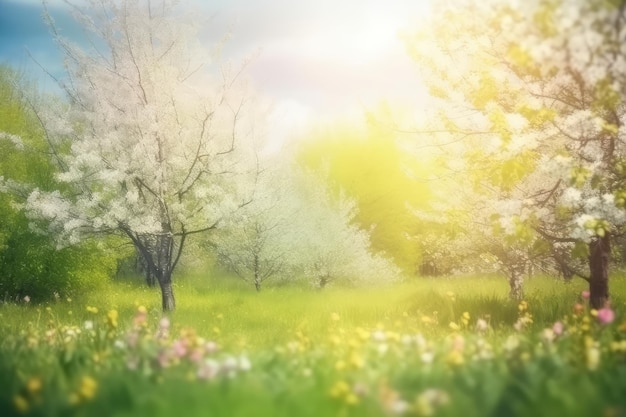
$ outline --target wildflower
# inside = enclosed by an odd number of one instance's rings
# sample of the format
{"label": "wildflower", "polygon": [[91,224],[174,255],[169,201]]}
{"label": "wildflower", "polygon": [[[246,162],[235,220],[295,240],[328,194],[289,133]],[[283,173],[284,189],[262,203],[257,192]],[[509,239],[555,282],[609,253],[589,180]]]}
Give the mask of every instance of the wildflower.
{"label": "wildflower", "polygon": [[167,331],[170,327],[171,324],[169,319],[167,317],[163,317],[159,322],[159,330],[162,331]]}
{"label": "wildflower", "polygon": [[460,326],[456,323],[454,322],[450,322],[449,324],[449,328],[455,331],[456,331],[460,330]]}
{"label": "wildflower", "polygon": [[237,359],[231,356],[225,358],[221,365],[221,366],[220,370],[230,378],[234,377],[238,369],[238,364],[239,366]]}
{"label": "wildflower", "polygon": [[415,402],[415,410],[418,415],[425,416],[430,416],[434,414],[438,408],[449,403],[449,398],[448,394],[444,391],[437,389],[428,389],[420,394],[417,398]]}
{"label": "wildflower", "polygon": [[197,374],[197,378],[201,380],[212,380],[218,375],[220,370],[220,366],[218,362],[212,359],[206,359],[198,369]]}
{"label": "wildflower", "polygon": [[176,339],[172,345],[172,351],[175,356],[179,358],[184,357],[187,353],[187,347],[185,342],[179,339],[177,341]]}
{"label": "wildflower", "polygon": [[620,341],[615,341],[611,343],[611,350],[615,352],[626,352],[626,340],[622,340]]}
{"label": "wildflower", "polygon": [[346,395],[345,400],[345,402],[349,405],[355,405],[359,403],[359,398],[354,392],[350,392]]}
{"label": "wildflower", "polygon": [[107,321],[110,327],[113,328],[117,328],[118,324],[118,318],[119,314],[118,314],[117,310],[112,310],[107,313]]}
{"label": "wildflower", "polygon": [[379,397],[382,404],[384,408],[393,414],[402,414],[409,410],[409,404],[401,398],[399,393],[391,388],[384,382],[379,389]]}
{"label": "wildflower", "polygon": [[156,337],[159,339],[165,339],[168,337],[169,333],[170,325],[171,325],[170,321],[167,317],[163,317],[159,322],[159,326],[158,328]]}
{"label": "wildflower", "polygon": [[563,334],[564,330],[564,326],[562,322],[560,321],[556,321],[558,322],[555,322],[552,328],[552,330],[556,336],[559,336]]}
{"label": "wildflower", "polygon": [[464,326],[466,326],[469,324],[470,318],[470,313],[466,311],[462,315],[461,320]]}
{"label": "wildflower", "polygon": [[597,318],[600,323],[603,324],[609,324],[613,322],[615,318],[615,312],[609,307],[603,307],[602,309],[598,310],[597,314]]}
{"label": "wildflower", "polygon": [[28,295],[27,295],[23,297],[23,300],[25,303],[29,303],[31,299]]}
{"label": "wildflower", "polygon": [[344,380],[340,380],[335,383],[331,388],[329,392],[329,395],[334,398],[339,398],[346,395],[350,392],[350,388],[349,384],[345,381]]}
{"label": "wildflower", "polygon": [[249,371],[252,367],[251,363],[248,357],[242,354],[239,358],[238,369],[245,372]]}
{"label": "wildflower", "polygon": [[87,305],[86,310],[87,312],[91,313],[96,314],[98,313],[98,309],[96,307],[88,306]]}
{"label": "wildflower", "polygon": [[26,385],[26,389],[29,393],[34,394],[40,391],[42,387],[42,382],[40,378],[36,377],[31,377],[33,378],[30,378]]}
{"label": "wildflower", "polygon": [[581,292],[581,297],[586,300],[588,300],[590,297],[590,291],[585,290]]}
{"label": "wildflower", "polygon": [[511,352],[515,350],[519,347],[520,343],[519,338],[514,335],[510,335],[505,342],[503,346],[504,350],[508,352]]}
{"label": "wildflower", "polygon": [[448,355],[446,359],[447,359],[448,364],[457,366],[462,365],[465,361],[465,360],[461,351],[457,350],[451,350]]}
{"label": "wildflower", "polygon": [[15,407],[18,412],[23,414],[27,412],[29,409],[29,405],[27,401],[24,397],[18,395],[13,398],[13,403]]}
{"label": "wildflower", "polygon": [[599,366],[600,362],[600,358],[601,354],[597,344],[594,344],[586,349],[586,360],[587,368],[592,371],[597,370]]}
{"label": "wildflower", "polygon": [[525,312],[528,308],[528,303],[524,300],[520,302],[518,306],[518,310],[521,312]]}
{"label": "wildflower", "polygon": [[94,324],[93,321],[89,320],[88,320],[84,322],[84,326],[83,326],[85,330],[92,330],[94,328]]}
{"label": "wildflower", "polygon": [[465,339],[460,335],[456,335],[452,340],[452,346],[451,344],[452,349],[459,351],[463,351],[465,346]]}
{"label": "wildflower", "polygon": [[355,352],[353,352],[350,356],[349,361],[350,365],[355,368],[359,369],[363,367],[364,365],[364,360],[362,356]]}
{"label": "wildflower", "polygon": [[384,342],[386,339],[386,335],[384,331],[380,330],[377,330],[372,333],[372,339],[377,342]]}
{"label": "wildflower", "polygon": [[486,320],[482,319],[478,319],[476,322],[475,328],[477,332],[482,333],[487,331],[489,326]]}
{"label": "wildflower", "polygon": [[92,399],[95,395],[97,388],[97,381],[89,376],[84,376],[81,381],[81,384],[78,393],[83,399],[87,400]]}
{"label": "wildflower", "polygon": [[133,325],[136,327],[145,327],[147,324],[147,315],[145,312],[141,311],[139,309],[133,318]]}
{"label": "wildflower", "polygon": [[576,303],[573,308],[576,315],[577,314],[581,314],[584,310],[585,307],[581,304],[580,303]]}
{"label": "wildflower", "polygon": [[434,353],[431,351],[426,351],[421,354],[420,358],[423,364],[432,364],[434,360]]}
{"label": "wildflower", "polygon": [[541,336],[544,341],[548,343],[549,343],[553,342],[556,336],[554,331],[550,328],[546,328],[542,331],[542,335]]}

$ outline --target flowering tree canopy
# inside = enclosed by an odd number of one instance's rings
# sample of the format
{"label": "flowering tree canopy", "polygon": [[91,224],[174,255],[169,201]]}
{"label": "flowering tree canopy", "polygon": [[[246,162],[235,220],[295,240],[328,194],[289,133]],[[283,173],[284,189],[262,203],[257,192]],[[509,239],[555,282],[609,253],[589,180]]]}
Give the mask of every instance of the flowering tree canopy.
{"label": "flowering tree canopy", "polygon": [[626,132],[626,108],[624,101],[626,78],[626,4],[622,1],[573,1],[475,2],[462,0],[437,3],[431,24],[406,38],[411,52],[420,64],[420,70],[433,95],[441,105],[427,130],[441,143],[448,143],[450,152],[462,155],[464,167],[479,173],[473,186],[502,209],[496,214],[503,235],[514,236],[530,235],[550,242],[556,254],[585,252],[589,262],[590,303],[599,309],[608,299],[608,267],[611,239],[624,231],[626,198],[624,159]]}
{"label": "flowering tree canopy", "polygon": [[369,231],[361,229],[355,224],[356,202],[342,194],[335,196],[328,191],[327,184],[315,175],[300,169],[292,161],[274,158],[272,168],[263,169],[259,176],[254,196],[250,203],[235,212],[211,237],[211,242],[220,262],[243,279],[254,283],[258,292],[263,281],[273,276],[293,277],[302,275],[317,287],[322,288],[334,281],[343,280],[350,283],[383,281],[397,278],[400,272],[393,262],[372,251]]}
{"label": "flowering tree canopy", "polygon": [[171,278],[188,236],[211,229],[226,215],[245,201],[242,174],[254,171],[254,115],[249,97],[238,78],[240,72],[218,63],[214,51],[206,51],[197,36],[202,23],[187,15],[181,15],[172,1],[123,0],[119,1],[91,0],[86,8],[73,6],[75,18],[83,25],[92,49],[82,48],[63,38],[50,18],[52,32],[65,55],[67,78],[57,80],[69,99],[67,105],[37,110],[44,126],[52,154],[61,169],[58,179],[64,187],[53,191],[34,189],[27,199],[26,208],[31,217],[45,219],[61,242],[73,244],[88,233],[120,233],[131,240],[160,284],[163,297],[163,309],[169,310],[175,307]]}

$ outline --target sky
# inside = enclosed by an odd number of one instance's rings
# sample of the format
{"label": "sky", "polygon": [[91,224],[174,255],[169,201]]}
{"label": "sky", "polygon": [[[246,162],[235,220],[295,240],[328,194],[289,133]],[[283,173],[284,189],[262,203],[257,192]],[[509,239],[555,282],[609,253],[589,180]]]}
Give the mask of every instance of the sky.
{"label": "sky", "polygon": [[[415,64],[407,54],[398,35],[401,30],[411,30],[428,12],[427,0],[181,0],[183,7],[193,4],[205,8],[212,17],[206,35],[217,39],[230,31],[232,36],[223,50],[223,58],[235,62],[255,55],[247,73],[257,91],[273,103],[272,123],[277,144],[283,142],[286,137],[316,123],[357,118],[367,109],[373,108],[383,100],[417,106],[425,93],[417,78]],[[41,0],[0,0],[0,62],[35,74],[42,89],[54,91],[54,82],[44,77],[33,58],[51,73],[57,74],[62,71],[62,60],[41,17],[42,9]],[[72,20],[63,0],[47,0],[50,12],[65,36],[80,41],[80,29]]]}

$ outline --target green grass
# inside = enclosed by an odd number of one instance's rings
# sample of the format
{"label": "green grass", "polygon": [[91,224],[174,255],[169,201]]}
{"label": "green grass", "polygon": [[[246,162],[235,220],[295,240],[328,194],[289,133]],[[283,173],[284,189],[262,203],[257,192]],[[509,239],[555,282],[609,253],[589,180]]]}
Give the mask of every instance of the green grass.
{"label": "green grass", "polygon": [[[179,279],[175,286],[178,309],[170,315],[175,324],[194,327],[201,334],[212,335],[216,326],[220,331],[220,339],[229,344],[244,343],[256,349],[287,342],[297,330],[304,330],[314,335],[325,334],[332,312],[340,315],[343,326],[372,328],[381,323],[388,324],[411,317],[418,320],[424,315],[437,317],[439,326],[432,326],[431,332],[447,333],[449,322],[457,320],[464,311],[471,312],[474,317],[490,315],[493,328],[510,327],[517,318],[517,303],[508,300],[508,282],[501,276],[415,279],[402,284],[372,288],[352,288],[332,287],[321,290],[298,286],[267,287],[258,294],[252,286],[232,278],[195,275]],[[579,279],[567,284],[549,277],[535,277],[527,280],[525,292],[538,325],[547,325],[570,313],[573,304],[580,299],[580,294],[587,284]],[[117,308],[123,315],[131,314],[138,305],[144,305],[155,315],[160,315],[160,297],[158,288],[150,289],[136,282],[112,283],[109,289],[92,294],[83,300],[73,300],[73,305],[61,305],[58,309],[61,315],[67,310],[84,311],[84,305],[96,305],[106,309]],[[626,300],[626,279],[617,276],[612,283],[614,304],[618,305]],[[451,300],[449,293],[454,293],[455,301]]]}
{"label": "green grass", "polygon": [[[389,404],[406,400],[406,415],[428,415],[426,405],[439,415],[489,416],[556,415],[599,415],[612,412],[625,413],[626,401],[621,394],[626,387],[626,330],[620,330],[626,298],[626,279],[618,275],[612,278],[612,305],[619,317],[612,326],[601,326],[591,314],[573,315],[573,308],[587,284],[579,279],[567,284],[545,276],[528,279],[524,290],[533,322],[520,333],[512,329],[520,314],[518,303],[508,300],[507,280],[497,276],[454,277],[410,280],[404,283],[373,288],[330,287],[320,291],[300,285],[269,285],[258,294],[253,287],[229,277],[196,274],[179,277],[175,285],[177,310],[166,315],[173,325],[167,340],[156,337],[161,318],[159,289],[145,287],[140,280],[117,280],[87,295],[46,304],[0,304],[0,409],[0,415],[19,415],[16,398],[25,398],[31,415],[142,415],[161,416],[178,415],[184,408],[186,416],[381,416],[394,414]],[[164,367],[158,365],[160,354],[170,352],[180,340],[192,348],[209,340],[218,342],[220,352],[208,357],[220,362],[242,354],[250,358],[253,370],[208,381],[197,381],[198,364],[183,357]],[[85,375],[97,380],[97,396],[74,403],[68,398],[80,391]],[[566,334],[553,342],[546,339],[546,330],[559,320],[566,322]],[[491,326],[485,334],[473,329],[477,319],[487,320]],[[27,385],[34,378],[43,380],[43,389],[32,394]],[[136,324],[139,305],[147,309],[147,325]],[[138,348],[130,348],[129,336],[140,334]],[[440,392],[447,400],[438,405],[431,392]],[[138,370],[129,368],[129,360],[142,359]],[[120,313],[117,321],[106,316],[111,309]],[[597,364],[590,355],[595,348],[601,355]],[[83,329],[86,321],[94,322],[94,330]],[[67,333],[82,328],[82,333],[69,337]],[[98,307],[98,313],[89,312],[86,307]],[[470,319],[464,324],[462,314],[469,313]]]}

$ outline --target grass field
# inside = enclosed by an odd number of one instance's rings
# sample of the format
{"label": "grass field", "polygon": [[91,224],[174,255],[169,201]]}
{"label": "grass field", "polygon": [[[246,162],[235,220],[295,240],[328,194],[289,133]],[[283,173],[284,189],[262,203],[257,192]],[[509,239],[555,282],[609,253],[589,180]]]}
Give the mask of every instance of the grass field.
{"label": "grass field", "polygon": [[80,416],[175,415],[259,416],[532,415],[626,416],[626,314],[626,278],[612,277],[612,318],[582,306],[583,280],[567,284],[542,276],[527,280],[524,303],[509,301],[507,283],[501,276],[425,279],[376,288],[328,288],[321,291],[297,286],[271,286],[259,293],[242,282],[195,275],[180,278],[175,286],[178,310],[163,317],[158,290],[146,288],[139,281],[117,281],[91,294],[46,304],[0,304],[0,415]]}

